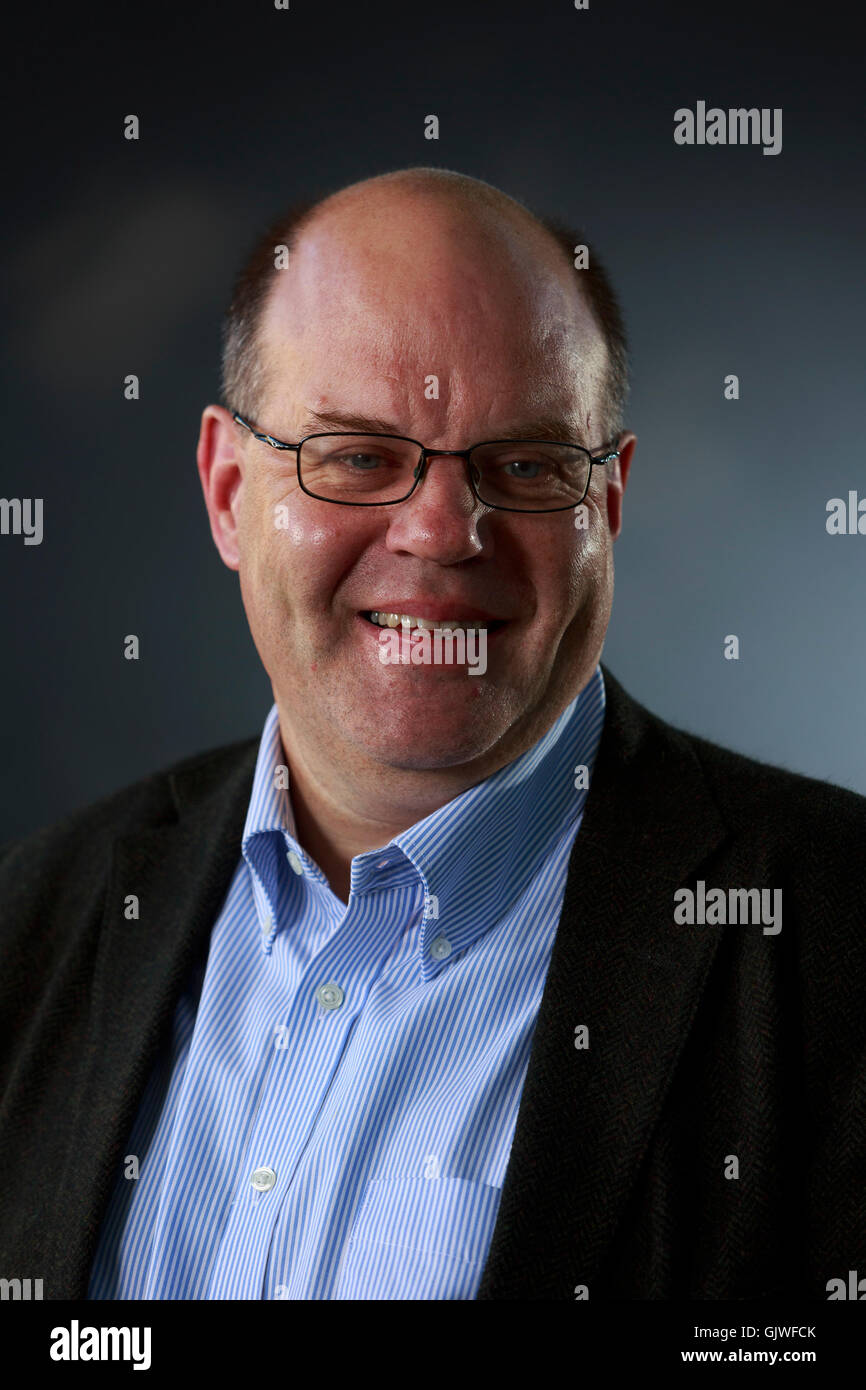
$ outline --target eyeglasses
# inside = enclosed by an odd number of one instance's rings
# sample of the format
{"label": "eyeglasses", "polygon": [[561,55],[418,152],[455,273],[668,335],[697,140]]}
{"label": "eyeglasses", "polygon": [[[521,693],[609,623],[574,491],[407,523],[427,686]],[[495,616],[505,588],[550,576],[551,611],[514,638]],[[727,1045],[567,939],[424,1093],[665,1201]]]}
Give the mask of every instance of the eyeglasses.
{"label": "eyeglasses", "polygon": [[572,509],[582,502],[588,490],[593,466],[609,463],[620,456],[618,449],[596,456],[580,445],[544,440],[494,440],[476,444],[465,450],[450,451],[427,448],[414,439],[383,434],[323,433],[309,435],[296,444],[286,443],[259,431],[236,411],[231,411],[233,420],[251,433],[254,438],[277,450],[296,451],[298,484],[306,494],[318,500],[353,506],[388,506],[408,499],[424,476],[428,458],[442,456],[464,457],[469,481],[474,496],[486,507],[517,512],[552,512]]}

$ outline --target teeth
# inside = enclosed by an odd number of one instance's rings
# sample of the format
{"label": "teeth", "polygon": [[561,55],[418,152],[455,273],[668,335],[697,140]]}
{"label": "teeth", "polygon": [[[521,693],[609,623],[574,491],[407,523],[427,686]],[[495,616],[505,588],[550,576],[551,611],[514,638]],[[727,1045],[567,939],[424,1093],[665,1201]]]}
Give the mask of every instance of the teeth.
{"label": "teeth", "polygon": [[461,628],[465,630],[486,630],[486,622],[461,622],[457,620],[442,620],[438,622],[427,620],[410,615],[380,612],[372,612],[368,615],[374,624],[384,627],[395,628],[399,626],[404,632],[416,628],[431,630],[443,630]]}

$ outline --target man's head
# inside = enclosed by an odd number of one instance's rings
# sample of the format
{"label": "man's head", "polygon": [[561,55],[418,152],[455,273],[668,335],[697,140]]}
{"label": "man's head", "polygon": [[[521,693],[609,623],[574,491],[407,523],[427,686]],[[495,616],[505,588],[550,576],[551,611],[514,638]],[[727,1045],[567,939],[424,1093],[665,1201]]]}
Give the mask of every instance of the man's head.
{"label": "man's head", "polygon": [[[376,419],[379,429],[449,451],[507,436],[561,438],[593,450],[620,447],[619,463],[594,468],[585,502],[589,526],[577,528],[572,510],[533,514],[487,509],[472,495],[463,458],[433,457],[411,498],[394,506],[350,507],[313,499],[298,487],[295,453],[274,451],[238,426],[224,407],[210,406],[203,413],[198,460],[214,538],[226,565],[237,570],[253,639],[273,683],[284,739],[298,748],[324,745],[347,774],[441,778],[441,787],[471,785],[532,745],[588,681],[601,654],[613,593],[612,549],[635,436],[620,434],[624,345],[611,292],[596,270],[596,311],[562,243],[521,205],[485,183],[439,170],[408,170],[351,185],[306,211],[291,238],[287,266],[270,272],[255,313],[226,334],[226,400],[261,431],[291,443],[318,429],[353,429],[352,418]],[[361,614],[370,610],[416,614],[421,604],[440,605],[439,618],[478,608],[504,624],[488,632],[487,673],[470,677],[465,666],[382,664],[377,633]],[[611,348],[600,326],[606,306]],[[439,395],[424,388],[436,376]]]}

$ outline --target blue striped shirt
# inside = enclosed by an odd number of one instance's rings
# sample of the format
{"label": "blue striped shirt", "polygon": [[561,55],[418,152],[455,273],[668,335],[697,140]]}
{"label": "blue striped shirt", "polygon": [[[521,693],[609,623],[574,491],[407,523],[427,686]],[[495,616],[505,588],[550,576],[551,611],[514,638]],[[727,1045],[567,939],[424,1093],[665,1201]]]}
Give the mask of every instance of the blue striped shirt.
{"label": "blue striped shirt", "polygon": [[171,1035],[149,1078],[100,1232],[88,1293],[90,1299],[473,1299],[480,1281],[497,1213],[540,1001],[562,905],[569,856],[581,819],[588,781],[604,721],[604,683],[599,666],[588,684],[532,749],[377,849],[352,858],[349,904],[340,901],[296,837],[276,705],[270,710],[261,739],[239,863],[212,933],[207,957],[178,1002]]}

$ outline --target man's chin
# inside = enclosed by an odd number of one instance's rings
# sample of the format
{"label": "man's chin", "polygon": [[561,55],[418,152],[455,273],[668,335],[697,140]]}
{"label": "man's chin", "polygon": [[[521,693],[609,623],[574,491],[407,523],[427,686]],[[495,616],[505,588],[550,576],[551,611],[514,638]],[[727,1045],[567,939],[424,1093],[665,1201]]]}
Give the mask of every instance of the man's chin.
{"label": "man's chin", "polygon": [[357,710],[340,725],[344,735],[372,761],[386,767],[410,771],[431,771],[468,764],[483,758],[498,744],[510,725],[510,720],[490,721],[488,709],[480,721],[474,719],[474,712],[468,699],[464,708],[455,700],[447,718],[443,712],[420,708],[415,717],[403,705],[398,718],[380,705],[365,723],[358,725]]}
{"label": "man's chin", "polygon": [[396,772],[424,772],[433,773],[459,767],[469,767],[484,755],[488,750],[483,748],[472,750],[464,747],[445,749],[440,747],[436,751],[419,749],[405,750],[395,753],[393,749],[384,754],[379,750],[367,750],[371,761],[377,762],[382,768],[389,768]]}

